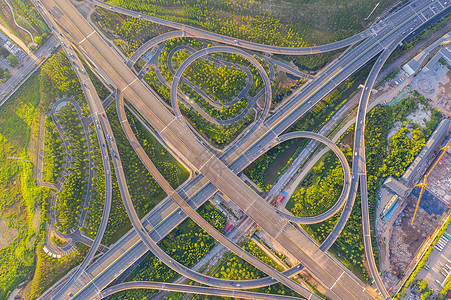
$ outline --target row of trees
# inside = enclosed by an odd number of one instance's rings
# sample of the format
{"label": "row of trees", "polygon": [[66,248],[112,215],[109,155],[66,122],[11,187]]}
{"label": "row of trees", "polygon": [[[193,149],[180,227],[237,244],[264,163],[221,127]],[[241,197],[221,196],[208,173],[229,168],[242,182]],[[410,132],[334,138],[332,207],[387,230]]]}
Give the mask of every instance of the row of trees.
{"label": "row of trees", "polygon": [[[283,24],[277,19],[268,15],[262,14],[258,8],[250,8],[254,5],[250,4],[245,1],[225,2],[218,3],[214,2],[205,2],[196,0],[188,1],[178,1],[177,3],[154,1],[143,2],[133,1],[114,0],[110,3],[136,11],[140,11],[161,17],[174,21],[184,23],[206,29],[214,32],[252,41],[267,44],[279,46],[292,46],[301,47],[305,45],[302,38],[299,33],[299,30],[295,30],[294,26]],[[181,10],[174,10],[174,5],[178,6]]]}
{"label": "row of trees", "polygon": [[182,113],[197,130],[203,136],[214,145],[219,147],[223,147],[230,143],[237,136],[251,123],[254,118],[251,114],[244,117],[239,121],[235,121],[231,124],[227,125],[216,125],[209,122],[203,118],[201,114],[194,109],[190,109],[183,105],[181,105],[180,108]]}
{"label": "row of trees", "polygon": [[66,233],[71,230],[76,229],[78,221],[78,216],[82,208],[83,198],[87,188],[86,183],[87,170],[89,161],[85,143],[87,142],[83,131],[83,127],[76,111],[72,104],[67,104],[58,111],[58,122],[62,127],[65,132],[66,140],[69,144],[70,156],[71,156],[70,167],[68,168],[69,174],[63,175],[66,179],[62,189],[58,194],[57,208],[58,216],[58,220],[56,224],[61,232]]}
{"label": "row of trees", "polygon": [[[267,276],[267,275],[247,262],[243,259],[230,252],[228,252],[220,262],[212,269],[208,273],[218,278],[230,280],[245,280],[261,278]],[[243,243],[242,248],[263,262],[281,272],[283,268],[279,265],[271,258],[252,240],[247,240]],[[257,292],[280,294],[290,296],[300,297],[298,294],[280,283],[278,283],[270,286],[257,289]]]}
{"label": "row of trees", "polygon": [[[102,219],[103,210],[105,202],[105,176],[102,155],[99,147],[99,143],[97,135],[91,128],[91,131],[89,137],[92,142],[91,149],[91,155],[93,163],[92,169],[95,173],[92,179],[91,193],[90,200],[90,206],[86,217],[88,221],[86,227],[82,229],[86,235],[92,238],[95,238]],[[105,234],[104,243],[108,242],[108,235]],[[117,185],[115,180],[112,181],[113,185]]]}
{"label": "row of trees", "polygon": [[186,78],[201,88],[205,90],[216,99],[220,99],[223,102],[228,102],[238,95],[239,91],[243,89],[246,84],[245,80],[247,76],[242,70],[231,67],[219,65],[219,66],[212,62],[205,60],[197,60],[188,67],[184,74]]}
{"label": "row of trees", "polygon": [[219,109],[209,103],[209,101],[205,99],[201,96],[189,86],[181,82],[180,90],[192,100],[193,100],[210,116],[218,120],[225,120],[234,118],[240,114],[248,106],[248,102],[246,98],[243,98],[234,104],[233,105],[221,106]]}
{"label": "row of trees", "polygon": [[[217,242],[190,219],[186,219],[158,244],[163,250],[177,261],[189,268],[195,264],[211,250],[215,246]],[[180,275],[168,267],[152,254],[149,254],[125,281],[152,281],[171,282],[180,276]],[[151,290],[130,290],[118,293],[112,296],[111,300],[123,300],[146,299],[156,292]],[[207,202],[199,209],[199,213],[205,216],[213,216],[220,219],[222,214],[215,209],[214,206]],[[216,228],[220,230],[222,224]],[[206,219],[211,221],[211,217]]]}
{"label": "row of trees", "polygon": [[64,153],[64,148],[58,131],[57,130],[50,117],[46,117],[44,125],[45,129],[44,144],[44,181],[54,183],[56,183],[57,178],[61,175]]}

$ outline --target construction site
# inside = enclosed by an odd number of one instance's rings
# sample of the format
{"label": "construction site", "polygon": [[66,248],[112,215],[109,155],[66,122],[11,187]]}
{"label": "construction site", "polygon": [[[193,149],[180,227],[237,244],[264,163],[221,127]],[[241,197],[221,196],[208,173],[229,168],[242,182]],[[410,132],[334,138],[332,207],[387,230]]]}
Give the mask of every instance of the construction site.
{"label": "construction site", "polygon": [[382,277],[387,288],[392,287],[393,291],[397,291],[412,271],[423,254],[450,213],[451,196],[450,192],[451,180],[451,120],[443,119],[430,137],[421,151],[400,179],[390,177],[386,179],[380,190],[379,195],[376,222]]}

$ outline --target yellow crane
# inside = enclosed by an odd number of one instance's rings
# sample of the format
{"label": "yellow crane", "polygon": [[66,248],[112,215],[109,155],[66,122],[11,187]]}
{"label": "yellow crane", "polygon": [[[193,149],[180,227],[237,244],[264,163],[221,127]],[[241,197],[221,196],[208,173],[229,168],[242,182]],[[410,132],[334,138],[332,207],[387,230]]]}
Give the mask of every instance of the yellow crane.
{"label": "yellow crane", "polygon": [[451,138],[447,145],[440,149],[442,151],[438,158],[430,169],[425,175],[423,181],[415,186],[421,187],[421,189],[416,206],[411,223],[411,225],[413,225],[417,211],[427,183],[427,179],[430,174],[435,167],[444,155],[446,153],[447,149],[451,148]]}

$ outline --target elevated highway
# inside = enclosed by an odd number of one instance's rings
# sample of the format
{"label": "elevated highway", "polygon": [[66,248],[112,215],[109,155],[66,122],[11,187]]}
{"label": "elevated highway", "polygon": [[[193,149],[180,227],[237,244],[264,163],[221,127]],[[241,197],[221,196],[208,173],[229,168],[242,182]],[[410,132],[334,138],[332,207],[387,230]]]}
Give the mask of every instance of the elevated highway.
{"label": "elevated highway", "polygon": [[[334,73],[332,77],[334,78],[330,79],[331,80],[336,77]],[[93,34],[92,37],[95,38],[96,34]],[[380,48],[378,49],[376,49],[376,51],[379,50],[380,53],[381,49]],[[123,88],[127,88],[130,86],[128,85]],[[80,42],[84,42],[81,38]],[[128,83],[130,84],[134,83],[132,82]],[[277,125],[280,124],[279,122]],[[270,138],[272,139],[275,137]],[[421,19],[420,16],[419,18]],[[283,127],[282,125],[281,128]],[[88,36],[87,34],[86,36]],[[310,98],[309,96],[308,98]],[[292,113],[291,111],[290,113]],[[172,129],[171,127],[170,129]],[[208,159],[210,159],[209,157]],[[213,159],[212,157],[211,159]],[[403,31],[403,33],[404,33],[404,32]],[[86,38],[85,39],[86,41]],[[383,48],[383,47],[382,46],[382,48]],[[378,53],[376,53],[376,54],[377,54]],[[357,62],[357,64],[358,64],[358,63]],[[327,83],[326,82],[326,84],[327,84]],[[305,101],[304,100],[304,102],[305,102]],[[313,106],[313,103],[312,104]],[[286,126],[285,125],[285,127],[286,127]],[[165,128],[166,128],[166,127],[165,126]],[[164,128],[163,127],[163,129],[164,129]],[[266,146],[266,145],[265,144],[265,146]],[[259,151],[260,151],[260,150],[259,149]],[[252,157],[252,156],[251,155],[251,157]],[[202,169],[202,168],[201,167],[201,169]]]}
{"label": "elevated highway", "polygon": [[176,284],[156,282],[142,281],[137,281],[133,282],[128,282],[119,284],[106,289],[99,294],[99,296],[93,299],[101,299],[122,291],[133,289],[149,289],[171,291],[186,293],[218,296],[223,297],[250,299],[273,300],[296,300],[300,298],[273,294],[268,294],[255,292],[239,291],[196,286],[190,285]]}
{"label": "elevated highway", "polygon": [[230,37],[183,24],[144,14],[109,4],[99,0],[89,0],[94,4],[105,9],[111,10],[125,15],[137,18],[182,31],[186,37],[193,37],[206,39],[251,50],[277,54],[296,55],[315,54],[328,52],[344,48],[359,42],[370,36],[374,32],[380,28],[376,26],[348,38],[332,43],[318,46],[297,48],[272,46],[259,44]]}
{"label": "elevated highway", "polygon": [[[334,299],[347,299],[354,298],[358,299],[373,298],[366,291],[361,282],[347,273],[345,267],[333,260],[319,249],[311,240],[304,236],[298,234],[298,230],[283,218],[276,214],[274,210],[216,157],[202,146],[193,135],[190,130],[170,114],[168,110],[154,97],[149,94],[146,88],[106,44],[104,40],[91,27],[71,4],[63,0],[57,0],[53,2],[49,0],[42,3],[56,16],[66,29],[90,57],[110,78],[124,95],[162,137],[173,150],[177,150],[186,161],[197,169],[218,188],[231,199],[264,230],[300,261],[328,289],[327,296]],[[129,215],[133,215],[132,211],[128,211]],[[128,195],[122,195],[124,200]],[[303,245],[302,251],[298,245]]]}
{"label": "elevated highway", "polygon": [[[101,101],[98,95],[95,91],[95,88],[83,66],[83,65],[76,52],[71,48],[64,46],[63,48],[79,80],[85,95],[95,124],[94,129],[98,139],[105,176],[105,199],[101,221],[96,236],[88,253],[81,264],[77,268],[76,272],[71,277],[61,291],[65,291],[69,287],[84,273],[88,265],[92,263],[95,255],[99,249],[104,234],[106,229],[111,208],[112,198],[112,181],[110,165],[108,157],[108,151],[106,147],[106,140],[104,132],[100,124],[100,114],[105,114]],[[53,19],[48,17],[46,14],[42,14],[47,24],[53,24],[52,28],[58,26]],[[56,35],[56,38],[63,44],[69,45],[68,39],[61,35]],[[105,128],[104,128],[105,132],[109,129],[112,135],[111,128]]]}

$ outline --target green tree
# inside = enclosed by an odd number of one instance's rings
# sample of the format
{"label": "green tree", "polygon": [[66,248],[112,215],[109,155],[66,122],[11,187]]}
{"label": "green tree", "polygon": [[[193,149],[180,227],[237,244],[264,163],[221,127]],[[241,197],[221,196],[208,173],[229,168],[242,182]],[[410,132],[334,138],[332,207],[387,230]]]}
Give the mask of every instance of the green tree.
{"label": "green tree", "polygon": [[8,60],[10,66],[14,67],[17,66],[18,63],[18,59],[15,55],[11,54],[7,56],[7,60]]}

